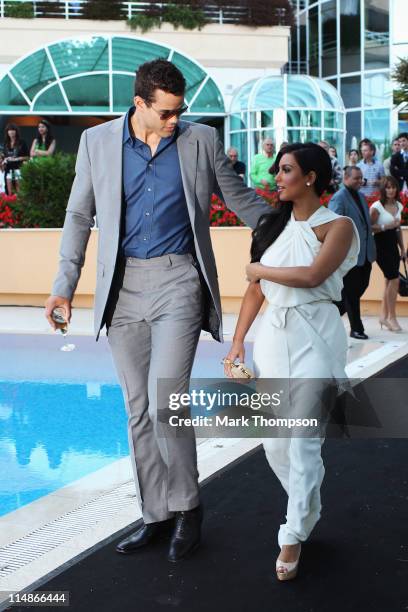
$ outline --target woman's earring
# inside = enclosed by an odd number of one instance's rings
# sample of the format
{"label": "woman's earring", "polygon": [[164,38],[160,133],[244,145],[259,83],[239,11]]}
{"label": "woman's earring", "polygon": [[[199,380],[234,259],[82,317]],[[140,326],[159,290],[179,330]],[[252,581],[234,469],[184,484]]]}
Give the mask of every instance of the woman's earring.
{"label": "woman's earring", "polygon": [[307,182],[306,185],[309,186],[311,185],[310,182]]}

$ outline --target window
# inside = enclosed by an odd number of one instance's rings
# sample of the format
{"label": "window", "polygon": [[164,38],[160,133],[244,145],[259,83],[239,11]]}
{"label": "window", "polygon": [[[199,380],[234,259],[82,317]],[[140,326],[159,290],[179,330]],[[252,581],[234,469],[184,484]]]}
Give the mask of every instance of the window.
{"label": "window", "polygon": [[364,118],[364,136],[379,144],[383,144],[384,142],[389,141],[390,133],[390,111],[386,109],[381,109],[377,110],[373,110],[365,111]]}
{"label": "window", "polygon": [[341,78],[341,95],[344,102],[346,108],[361,107],[361,76],[354,76],[352,77]]}
{"label": "window", "polygon": [[[365,69],[385,68],[389,68],[389,0],[365,0],[365,31],[364,35],[365,51]],[[405,16],[401,15],[402,19]]]}
{"label": "window", "polygon": [[16,62],[0,79],[0,112],[11,114],[15,111],[23,110],[27,113],[35,114],[39,112],[112,114],[126,111],[133,102],[135,71],[140,64],[153,59],[171,57],[173,62],[181,69],[186,80],[186,102],[190,105],[189,114],[209,115],[214,114],[223,115],[225,111],[223,98],[216,84],[203,67],[187,57],[167,47],[132,36],[115,36],[106,35],[80,39],[72,38],[45,46]]}
{"label": "window", "polygon": [[329,2],[322,4],[321,9],[322,31],[322,47],[321,51],[322,57],[322,77],[337,74],[337,50],[336,27],[336,0],[330,0]]}
{"label": "window", "polygon": [[343,115],[337,112],[324,112],[324,125],[325,129],[343,129],[344,122]]}
{"label": "window", "polygon": [[315,76],[319,76],[319,58],[318,53],[319,49],[318,24],[318,9],[319,8],[315,7],[310,10],[309,15],[309,73]]}
{"label": "window", "polygon": [[361,45],[360,41],[361,35],[360,0],[339,0],[341,13],[340,24],[341,69],[341,73],[345,73],[359,71],[361,68]]}
{"label": "window", "polygon": [[358,144],[361,139],[361,112],[360,111],[356,112],[351,112],[347,113],[346,118],[346,128],[347,132],[346,139],[346,150],[350,150],[352,148],[357,148]]}
{"label": "window", "polygon": [[392,86],[388,74],[382,73],[377,73],[375,74],[366,74],[364,78],[364,92],[363,96],[364,102],[364,106],[375,107],[390,106],[392,101],[391,97],[392,95]]}

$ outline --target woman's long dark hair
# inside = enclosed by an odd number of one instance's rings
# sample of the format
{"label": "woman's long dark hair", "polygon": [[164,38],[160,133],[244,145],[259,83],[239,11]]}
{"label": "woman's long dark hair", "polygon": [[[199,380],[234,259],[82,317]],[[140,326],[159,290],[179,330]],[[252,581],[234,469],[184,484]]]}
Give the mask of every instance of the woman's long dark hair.
{"label": "woman's long dark hair", "polygon": [[15,130],[16,134],[15,139],[15,144],[17,147],[20,143],[21,137],[20,138],[20,133],[17,125],[12,123],[11,123],[7,125],[6,126],[4,133],[4,147],[10,149],[11,147],[11,141],[10,137],[8,133],[9,130]]}
{"label": "woman's long dark hair", "polygon": [[[294,156],[304,175],[312,171],[316,172],[316,180],[313,185],[316,194],[320,196],[326,191],[332,178],[332,167],[331,160],[328,153],[324,149],[318,145],[313,143],[294,143],[285,147],[280,150],[273,165],[270,170],[270,174],[277,174],[279,170],[279,163],[283,155],[290,154]],[[261,216],[255,229],[252,234],[251,255],[251,262],[258,262],[266,250],[278,237],[282,232],[291,216],[293,206],[293,202],[281,202],[276,209],[272,209],[271,213],[266,214]]]}
{"label": "woman's long dark hair", "polygon": [[[45,140],[45,145],[47,150],[48,149],[54,139],[51,126],[49,122],[46,120],[43,120],[39,121],[38,126],[41,124],[45,125],[47,129]],[[38,129],[37,131],[36,138],[39,145],[43,142],[42,137]]]}

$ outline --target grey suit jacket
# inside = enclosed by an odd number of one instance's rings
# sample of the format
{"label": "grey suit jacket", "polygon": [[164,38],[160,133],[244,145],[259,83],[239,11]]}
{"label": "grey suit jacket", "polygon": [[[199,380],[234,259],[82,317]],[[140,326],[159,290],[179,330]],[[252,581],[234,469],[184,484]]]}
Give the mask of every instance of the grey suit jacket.
{"label": "grey suit jacket", "polygon": [[[356,203],[347,188],[344,185],[340,190],[335,193],[331,199],[328,206],[332,211],[340,215],[350,217],[354,222],[358,231],[360,239],[360,250],[357,263],[357,267],[365,264],[366,258],[369,262],[373,262],[376,258],[376,249],[371,227],[371,223],[368,206],[364,196],[360,193],[358,194],[361,202],[364,213],[364,220]],[[365,230],[368,225],[368,232]]]}
{"label": "grey suit jacket", "polygon": [[[94,327],[97,340],[104,324],[108,324],[114,307],[121,275],[119,248],[123,230],[122,157],[122,139],[125,116],[102,125],[85,130],[81,136],[76,165],[76,174],[67,206],[61,244],[59,269],[51,293],[72,300],[79,280],[91,229],[96,215],[99,229],[97,264],[97,280],[94,307]],[[215,339],[222,341],[222,313],[216,266],[209,230],[209,212],[212,193],[221,191],[227,206],[238,214],[241,219],[251,227],[255,227],[261,214],[272,212],[270,206],[251,189],[245,186],[242,180],[234,171],[224,152],[215,128],[195,123],[180,121],[180,131],[177,143],[183,184],[192,228],[194,233],[196,256],[198,261],[205,302],[203,329],[210,331]]]}

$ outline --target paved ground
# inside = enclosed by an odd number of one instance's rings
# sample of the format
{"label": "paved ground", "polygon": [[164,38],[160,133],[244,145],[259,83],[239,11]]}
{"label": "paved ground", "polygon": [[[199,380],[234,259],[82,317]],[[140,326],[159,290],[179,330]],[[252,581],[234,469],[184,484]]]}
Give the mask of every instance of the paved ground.
{"label": "paved ground", "polygon": [[[31,307],[0,306],[0,333],[52,333],[48,324],[44,316],[44,312],[43,308]],[[404,331],[397,334],[384,329],[380,330],[377,317],[365,316],[363,322],[367,333],[372,340],[388,340],[398,338],[408,341],[408,317],[402,317],[398,320]],[[74,309],[70,327],[70,333],[74,335],[88,334],[93,335],[93,309]],[[223,318],[225,339],[230,339],[237,319],[237,315],[224,314]],[[257,322],[255,322],[248,336],[248,340],[253,339],[253,335]],[[350,330],[346,315],[343,319],[347,330]],[[203,333],[202,338],[208,337],[208,334]]]}

